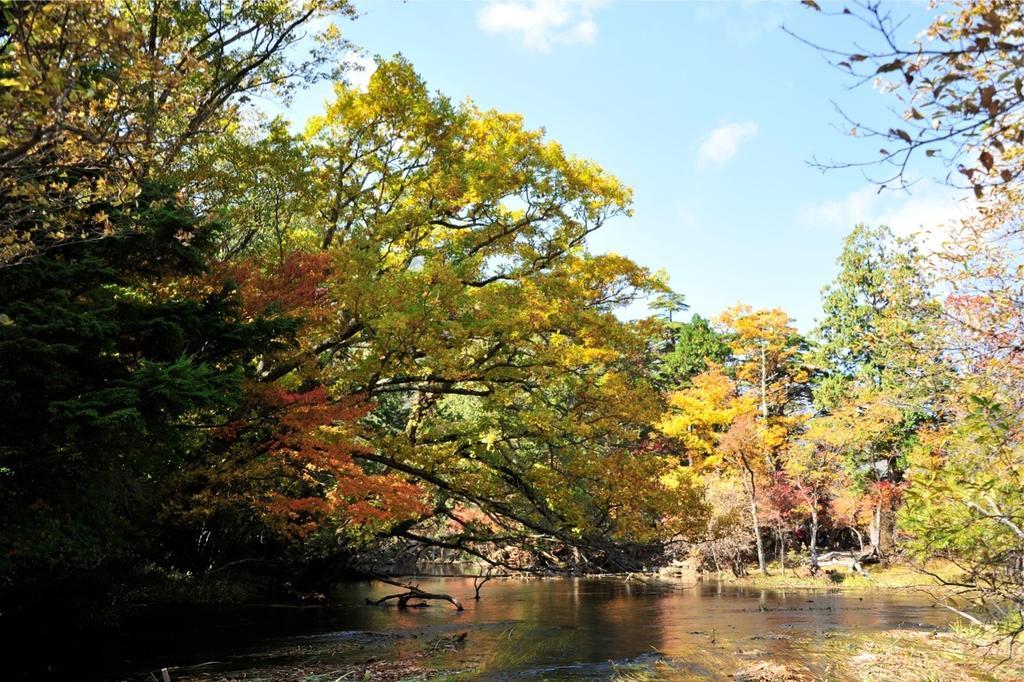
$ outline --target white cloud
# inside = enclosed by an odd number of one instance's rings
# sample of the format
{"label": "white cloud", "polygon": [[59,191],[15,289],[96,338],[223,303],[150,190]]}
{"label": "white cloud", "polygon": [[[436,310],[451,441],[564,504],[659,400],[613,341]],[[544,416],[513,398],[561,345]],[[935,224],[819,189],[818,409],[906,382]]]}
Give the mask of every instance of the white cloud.
{"label": "white cloud", "polygon": [[355,68],[346,69],[345,76],[350,84],[361,91],[365,91],[368,87],[370,79],[377,68],[376,62],[371,58],[362,54],[356,53],[349,53],[345,59],[346,63]]}
{"label": "white cloud", "polygon": [[798,221],[805,226],[836,228],[847,232],[858,223],[888,226],[894,233],[904,236],[914,235],[928,248],[938,247],[949,235],[950,229],[973,210],[973,200],[956,189],[921,180],[912,187],[910,193],[883,190],[880,194],[876,186],[867,186],[849,193],[842,198],[804,204],[798,208]]}
{"label": "white cloud", "polygon": [[598,27],[593,15],[595,10],[607,4],[608,0],[493,0],[477,11],[477,25],[488,33],[506,33],[518,35],[524,47],[547,53],[553,46],[558,44],[593,43],[598,35]]}
{"label": "white cloud", "polygon": [[718,165],[725,164],[737,154],[739,147],[743,142],[756,136],[759,130],[759,124],[753,120],[741,123],[726,123],[713,130],[703,141],[698,149],[697,160],[697,166]]}

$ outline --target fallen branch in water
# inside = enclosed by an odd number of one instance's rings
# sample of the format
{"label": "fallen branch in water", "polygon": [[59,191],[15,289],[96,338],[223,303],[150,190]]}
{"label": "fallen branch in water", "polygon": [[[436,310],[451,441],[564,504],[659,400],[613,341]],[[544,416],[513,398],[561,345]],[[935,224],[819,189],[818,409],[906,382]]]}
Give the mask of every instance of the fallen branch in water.
{"label": "fallen branch in water", "polygon": [[961,617],[980,627],[986,627],[986,624],[977,618],[948,604],[943,602],[939,602],[938,605],[951,611]]}
{"label": "fallen branch in water", "polygon": [[448,594],[438,593],[430,593],[420,590],[417,585],[410,585],[404,584],[381,577],[374,578],[386,583],[406,590],[405,592],[388,595],[377,600],[366,599],[367,605],[380,605],[392,600],[397,600],[398,609],[404,609],[408,607],[408,603],[411,599],[434,600],[438,600],[447,601],[453,605],[457,611],[462,611],[465,609],[458,600]]}
{"label": "fallen branch in water", "polygon": [[482,574],[478,576],[474,577],[473,583],[474,587],[474,600],[480,600],[480,588],[494,576],[490,576],[490,570],[486,575]]}

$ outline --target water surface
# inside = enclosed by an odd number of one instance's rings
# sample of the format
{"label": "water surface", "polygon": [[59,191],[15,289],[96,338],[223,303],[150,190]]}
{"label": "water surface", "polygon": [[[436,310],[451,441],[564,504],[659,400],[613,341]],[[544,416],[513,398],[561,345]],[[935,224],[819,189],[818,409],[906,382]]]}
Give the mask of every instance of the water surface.
{"label": "water surface", "polygon": [[[798,663],[811,674],[821,674],[818,646],[824,639],[896,629],[933,629],[950,623],[949,614],[922,595],[895,592],[853,593],[797,590],[785,591],[754,589],[710,582],[684,587],[608,579],[499,579],[484,584],[479,602],[474,600],[472,578],[427,577],[415,580],[424,591],[450,593],[466,607],[461,613],[444,602],[432,602],[429,608],[368,607],[364,601],[393,593],[398,589],[382,583],[353,583],[339,587],[336,606],[261,606],[139,611],[125,630],[90,644],[88,655],[78,656],[79,674],[97,679],[150,679],[149,673],[162,667],[177,667],[179,676],[202,670],[214,677],[233,671],[252,677],[287,664],[317,666],[356,662],[432,649],[431,665],[451,670],[476,670],[482,679],[608,679],[629,665],[667,659],[697,677],[727,678],[745,661],[772,660]],[[444,638],[467,632],[464,643],[450,647]]]}

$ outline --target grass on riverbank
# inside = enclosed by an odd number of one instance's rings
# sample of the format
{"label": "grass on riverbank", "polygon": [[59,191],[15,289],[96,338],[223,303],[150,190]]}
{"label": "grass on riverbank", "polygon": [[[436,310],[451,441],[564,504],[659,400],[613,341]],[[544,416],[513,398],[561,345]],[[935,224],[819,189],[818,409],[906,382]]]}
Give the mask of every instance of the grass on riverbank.
{"label": "grass on riverbank", "polygon": [[910,630],[889,631],[875,637],[859,634],[832,639],[825,645],[826,653],[838,679],[852,679],[870,681],[913,680],[922,682],[1024,679],[1024,659],[1012,652],[1005,642],[993,644],[992,635],[975,630],[960,630],[956,628],[950,631],[926,632]]}
{"label": "grass on riverbank", "polygon": [[[1011,656],[1011,648],[1004,642],[993,645],[990,634],[975,630],[927,631],[901,629],[867,634],[849,633],[826,633],[813,641],[815,656],[798,660],[765,652],[763,656],[751,657],[744,663],[742,655],[728,657],[732,665],[726,665],[718,675],[710,674],[709,679],[726,679],[747,682],[810,682],[814,680],[854,680],[860,682],[965,682],[1013,680],[1024,679],[1024,658],[1018,655]],[[678,681],[696,679],[689,666],[667,659],[642,666],[623,666],[612,679],[616,682]]]}

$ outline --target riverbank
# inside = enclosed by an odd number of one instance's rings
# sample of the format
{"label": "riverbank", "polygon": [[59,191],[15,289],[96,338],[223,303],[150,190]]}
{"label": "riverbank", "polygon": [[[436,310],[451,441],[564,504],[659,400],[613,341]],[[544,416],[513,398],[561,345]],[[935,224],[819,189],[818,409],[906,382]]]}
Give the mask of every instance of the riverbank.
{"label": "riverbank", "polygon": [[766,589],[817,589],[863,591],[884,590],[925,590],[936,593],[942,590],[941,579],[948,581],[955,579],[959,574],[959,569],[951,563],[935,561],[923,566],[907,564],[892,564],[884,566],[867,565],[860,574],[844,569],[823,570],[814,575],[804,566],[786,568],[784,572],[777,563],[768,565],[769,575],[763,575],[753,566],[745,576],[735,577],[731,573],[719,575],[705,574],[702,579],[719,580],[724,583]]}

